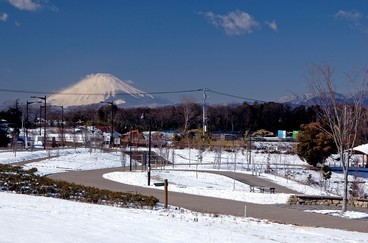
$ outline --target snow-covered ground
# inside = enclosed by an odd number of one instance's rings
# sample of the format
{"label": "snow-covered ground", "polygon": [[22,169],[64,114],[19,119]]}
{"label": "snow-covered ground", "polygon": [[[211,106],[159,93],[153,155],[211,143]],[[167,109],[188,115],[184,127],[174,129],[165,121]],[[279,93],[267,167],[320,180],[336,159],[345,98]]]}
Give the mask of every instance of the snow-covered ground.
{"label": "snow-covered ground", "polygon": [[[333,173],[330,180],[325,181],[320,171],[307,170],[303,167],[307,164],[300,160],[297,155],[281,154],[252,153],[251,164],[247,162],[248,154],[244,151],[231,152],[221,151],[221,154],[213,151],[207,151],[201,154],[198,150],[192,149],[176,149],[178,150],[155,149],[156,153],[174,162],[175,166],[170,166],[169,169],[203,170],[229,170],[244,173],[257,174],[262,178],[267,179],[284,186],[304,194],[315,195],[330,195],[341,196],[343,189],[343,178],[341,174]],[[39,170],[39,174],[43,175],[53,173],[64,172],[70,170],[83,170],[116,167],[123,167],[128,168],[129,164],[129,155],[124,155],[118,150],[113,153],[105,153],[99,150],[79,148],[80,149],[63,149],[46,151],[22,152],[17,152],[16,155],[12,152],[6,152],[0,153],[0,163],[12,163],[31,159],[44,158],[48,156],[60,156],[39,162],[28,164],[25,168],[35,167]],[[365,183],[358,183],[362,194],[368,193],[368,178],[354,178],[354,176],[350,176],[349,181],[358,180]],[[126,177],[124,183],[142,185],[139,181],[139,174],[133,174]],[[164,170],[165,175],[157,175],[160,179],[171,174]],[[152,168],[158,170],[162,169],[152,162]],[[264,173],[266,169],[270,169],[272,173]],[[108,179],[119,180],[118,178],[113,178],[111,174]],[[225,190],[234,189],[232,185]],[[116,173],[115,177],[123,178]],[[236,190],[240,186],[235,186]],[[136,176],[138,178],[130,178]],[[202,157],[201,161],[198,159]]]}
{"label": "snow-covered ground", "polygon": [[[243,151],[231,152],[221,151],[221,159],[219,154],[213,151],[207,151],[201,154],[196,149],[163,150],[155,149],[155,152],[172,161],[175,165],[166,167],[170,170],[157,166],[152,161],[152,183],[161,182],[165,179],[169,180],[171,191],[190,193],[202,195],[208,195],[249,202],[270,204],[279,203],[285,203],[289,195],[280,193],[269,195],[256,194],[249,192],[249,186],[237,182],[226,177],[205,173],[198,173],[197,170],[227,170],[258,175],[262,178],[266,179],[304,194],[313,195],[342,195],[342,174],[332,173],[331,179],[325,182],[319,171],[308,170],[302,167],[306,164],[295,155],[288,155],[252,153],[252,164],[248,164],[246,159],[248,155]],[[25,168],[37,168],[40,175],[63,172],[71,170],[86,170],[104,168],[123,167],[128,170],[130,160],[128,155],[122,153],[118,150],[112,153],[106,153],[97,149],[77,148],[79,149],[69,149],[28,151],[18,152],[0,152],[0,163],[6,164],[53,156],[57,156],[37,162],[26,164]],[[126,173],[122,172],[115,172],[103,176],[108,179],[132,185],[145,186],[147,181],[145,172]],[[360,183],[361,190],[367,193],[368,179],[360,178],[364,183]],[[268,162],[272,173],[264,173]],[[183,169],[193,171],[176,171]],[[355,180],[351,175],[350,180]],[[198,158],[202,156],[202,162]]]}
{"label": "snow-covered ground", "polygon": [[322,242],[326,243],[345,242],[368,242],[367,234],[330,229],[304,227],[278,224],[256,219],[217,215],[207,215],[184,210],[158,208],[154,210],[146,210],[128,209],[74,202],[64,200],[33,196],[20,195],[9,193],[0,193],[0,212],[1,216],[0,225],[1,232],[0,237],[0,242],[129,242],[294,242]]}
{"label": "snow-covered ground", "polygon": [[[169,183],[169,190],[171,191],[187,193],[205,196],[215,197],[262,204],[270,204],[281,203],[285,204],[290,195],[282,193],[270,194],[265,194],[250,192],[249,190],[249,186],[233,180],[227,177],[205,173],[199,173],[187,171],[164,171],[152,171],[151,174],[152,179],[151,181],[151,185],[156,182],[163,182],[164,179],[167,179]],[[142,186],[147,188],[147,173],[143,172],[126,173],[124,172],[114,172],[104,175],[104,178],[119,182],[126,184]],[[163,190],[163,187],[156,187],[154,188]]]}
{"label": "snow-covered ground", "polygon": [[[89,242],[93,241],[112,242],[189,242],[241,242],[247,238],[247,242],[292,242],[296,241],[303,242],[368,242],[366,234],[327,229],[281,225],[255,219],[205,215],[184,210],[166,209],[145,210],[125,209],[71,202],[54,199],[5,193],[0,193],[0,211],[1,215],[0,228],[6,234],[0,234],[0,242],[33,242],[37,241],[62,242]],[[249,187],[226,177],[195,171],[200,169],[215,170],[229,170],[244,173],[257,173],[262,177],[306,194],[338,194],[339,190],[334,183],[326,184],[328,193],[323,188],[305,184],[306,178],[310,173],[316,182],[322,180],[319,172],[302,169],[302,162],[294,155],[276,155],[272,156],[254,153],[252,159],[253,163],[248,165],[244,151],[238,151],[238,154],[223,152],[220,159],[217,153],[208,151],[201,154],[196,150],[157,151],[175,163],[169,170],[153,166],[152,183],[168,179],[170,191],[177,191],[212,196],[257,203],[285,203],[289,195],[278,193],[272,195],[268,194],[266,202],[263,194],[249,192]],[[86,170],[99,168],[124,167],[129,168],[129,157],[117,151],[113,153],[104,153],[99,150],[81,149],[65,149],[49,151],[4,152],[0,153],[0,163],[6,164],[51,156],[57,157],[25,165],[26,168],[36,167],[41,175],[72,170]],[[147,182],[147,172],[113,172],[103,176],[108,179],[134,185],[145,186]],[[360,218],[368,217],[365,213],[349,212],[340,216]],[[269,161],[275,174],[263,173]],[[332,180],[341,181],[341,175],[333,173]],[[319,211],[315,213],[334,214],[334,212]],[[183,172],[175,169],[190,169],[194,171]],[[208,163],[216,160],[216,164]]]}

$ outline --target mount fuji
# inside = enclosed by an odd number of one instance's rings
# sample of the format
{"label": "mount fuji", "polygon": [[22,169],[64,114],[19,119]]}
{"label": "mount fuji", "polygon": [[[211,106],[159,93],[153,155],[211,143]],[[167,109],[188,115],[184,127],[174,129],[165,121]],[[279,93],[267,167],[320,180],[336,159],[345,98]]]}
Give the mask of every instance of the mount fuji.
{"label": "mount fuji", "polygon": [[124,81],[110,74],[104,73],[98,73],[96,74],[89,74],[75,84],[65,89],[60,92],[50,96],[47,101],[53,105],[64,106],[65,108],[70,107],[84,106],[101,103],[102,102],[112,102],[119,107],[155,106],[172,104],[171,102],[165,99],[159,97],[155,97],[136,88],[131,85],[133,82],[129,80]]}

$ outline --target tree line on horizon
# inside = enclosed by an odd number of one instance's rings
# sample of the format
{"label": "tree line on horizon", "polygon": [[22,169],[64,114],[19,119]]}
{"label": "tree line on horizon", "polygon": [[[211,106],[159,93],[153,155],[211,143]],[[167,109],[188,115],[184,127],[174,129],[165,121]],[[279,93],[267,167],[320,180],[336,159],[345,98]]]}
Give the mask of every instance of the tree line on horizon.
{"label": "tree line on horizon", "polygon": [[[150,125],[152,130],[174,130],[183,133],[193,129],[201,129],[203,120],[203,109],[202,105],[194,102],[183,102],[174,106],[164,106],[152,108],[139,107],[133,108],[119,108],[114,105],[99,106],[95,105],[65,110],[63,119],[65,123],[65,127],[71,127],[82,124],[88,126],[110,126],[111,122],[111,115],[113,115],[114,130],[118,132],[123,133],[133,129],[148,130]],[[277,130],[286,130],[288,131],[299,130],[301,125],[310,123],[316,121],[316,116],[315,107],[298,106],[294,107],[288,105],[273,102],[249,104],[245,102],[241,104],[215,105],[207,105],[205,109],[207,130],[210,132],[223,131],[223,132],[244,134],[245,131],[255,131],[264,129],[277,134]],[[25,107],[17,101],[14,106],[0,112],[0,119],[7,122],[15,124],[19,128],[25,125],[26,115]],[[39,118],[43,119],[43,110],[41,113],[39,107],[30,107],[28,111],[28,121],[27,126],[31,128],[37,126],[36,122]],[[59,121],[54,126],[60,125],[61,115],[60,109],[49,107],[47,109],[47,121]],[[142,119],[142,113],[145,113],[145,119]]]}

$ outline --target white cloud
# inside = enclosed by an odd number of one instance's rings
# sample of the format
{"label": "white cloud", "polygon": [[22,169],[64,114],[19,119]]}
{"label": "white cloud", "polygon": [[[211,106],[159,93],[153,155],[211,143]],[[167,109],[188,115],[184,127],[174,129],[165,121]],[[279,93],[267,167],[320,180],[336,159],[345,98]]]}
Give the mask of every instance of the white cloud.
{"label": "white cloud", "polygon": [[359,21],[361,19],[362,15],[361,13],[355,10],[347,11],[343,10],[339,10],[335,15],[335,17],[339,18],[344,19],[355,22]]}
{"label": "white cloud", "polygon": [[368,33],[368,25],[367,20],[368,18],[358,11],[354,10],[349,11],[343,10],[339,10],[335,15],[335,17],[341,19],[349,21],[351,23],[350,27],[353,29],[356,29],[361,31],[365,33]]}
{"label": "white cloud", "polygon": [[8,18],[8,14],[6,13],[4,13],[0,15],[0,20],[4,22],[6,22]]}
{"label": "white cloud", "polygon": [[268,25],[268,27],[275,31],[279,30],[278,29],[278,26],[275,20],[271,21],[273,22],[266,21],[266,25]]}
{"label": "white cloud", "polygon": [[227,35],[233,36],[245,34],[252,33],[254,29],[259,28],[259,24],[252,16],[245,12],[237,10],[238,11],[231,12],[226,15],[219,15],[212,12],[200,13],[203,15],[210,21],[210,23],[223,29]]}
{"label": "white cloud", "polygon": [[37,3],[32,0],[8,0],[9,3],[15,7],[21,10],[34,11],[35,11],[41,8],[41,4]]}

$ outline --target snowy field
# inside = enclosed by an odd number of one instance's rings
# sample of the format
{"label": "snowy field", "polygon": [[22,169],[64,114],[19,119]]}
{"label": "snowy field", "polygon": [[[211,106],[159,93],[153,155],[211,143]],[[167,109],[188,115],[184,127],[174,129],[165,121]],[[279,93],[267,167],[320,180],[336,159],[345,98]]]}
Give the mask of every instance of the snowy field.
{"label": "snowy field", "polygon": [[[252,153],[251,164],[248,164],[246,159],[248,155],[245,151],[238,151],[234,153],[223,151],[221,153],[221,157],[215,152],[211,151],[207,151],[201,154],[195,149],[164,150],[154,149],[156,153],[174,162],[175,166],[168,167],[169,169],[202,170],[226,170],[259,175],[260,177],[274,182],[304,194],[313,195],[321,195],[342,196],[343,186],[343,178],[341,174],[336,173],[332,173],[331,179],[325,182],[322,175],[319,171],[306,170],[303,166],[307,164],[300,160],[297,155]],[[26,168],[36,167],[41,175],[64,172],[71,170],[84,170],[106,168],[123,167],[128,170],[129,164],[129,155],[124,155],[119,151],[112,153],[105,153],[99,150],[81,149],[59,149],[59,150],[24,152],[17,152],[16,155],[12,152],[6,152],[0,153],[0,162],[5,164],[51,156],[60,156],[39,162],[27,164]],[[113,175],[108,175],[109,179],[129,184],[142,185],[141,181],[145,175],[134,174],[121,176],[117,172]],[[162,179],[169,176],[173,178],[168,171],[163,171],[161,167],[156,167],[152,161],[153,173],[158,173],[157,178]],[[348,181],[358,180],[365,183],[360,183],[362,193],[368,193],[368,179],[364,178],[355,178],[351,175]],[[234,196],[241,186],[237,184],[235,187],[230,183],[227,178],[221,178],[221,183],[226,184],[231,184],[225,189],[234,191]],[[180,186],[177,188],[173,187],[172,189],[188,192],[191,188]],[[267,168],[268,162],[272,173],[263,173]],[[275,198],[276,202],[269,201],[269,203],[275,203],[282,202],[282,198]],[[245,188],[240,191],[245,191],[249,188]],[[202,157],[202,162],[197,158]],[[184,178],[184,173],[181,173]],[[287,197],[285,194],[283,198]]]}
{"label": "snowy field", "polygon": [[[368,242],[368,235],[337,230],[281,225],[249,218],[203,215],[191,211],[158,208],[154,210],[145,210],[125,209],[71,202],[48,198],[0,193],[0,207],[2,218],[0,227],[5,234],[0,234],[0,242],[34,242],[38,241],[59,242],[137,242],[242,242],[245,238],[249,242],[360,242]],[[195,171],[200,169],[213,170],[229,170],[244,173],[256,173],[265,178],[305,194],[322,195],[338,195],[340,189],[332,182],[325,192],[322,188],[304,183],[307,175],[311,174],[316,181],[320,180],[319,172],[301,169],[302,162],[295,156],[287,155],[271,157],[263,154],[254,154],[252,158],[254,165],[247,165],[243,151],[236,155],[223,152],[221,160],[215,152],[206,152],[199,156],[198,150],[157,151],[175,163],[169,170],[153,167],[152,176],[152,183],[169,179],[169,191],[174,191],[225,198],[256,203],[285,203],[289,195],[278,193],[272,195],[267,193],[267,201],[264,194],[249,192],[249,187],[226,177]],[[85,170],[101,168],[122,167],[129,169],[129,157],[118,152],[104,153],[99,150],[79,149],[64,149],[64,150],[21,152],[0,152],[0,163],[7,164],[51,156],[59,156],[26,165],[26,168],[36,167],[41,175],[77,170]],[[128,184],[144,186],[147,182],[147,172],[113,172],[103,176],[108,179]],[[272,161],[272,167],[277,169],[278,175],[262,173],[268,161]],[[344,215],[337,214],[337,216],[360,218],[368,217],[367,213],[348,212]],[[341,181],[341,175],[333,174],[332,180]],[[315,213],[336,214],[336,211],[318,211]],[[187,172],[179,171],[179,169],[189,169],[194,170]],[[218,162],[210,164],[210,160]],[[249,171],[249,166],[255,170]]]}
{"label": "snowy field", "polygon": [[0,237],[0,242],[130,242],[293,242],[321,242],[325,243],[348,242],[368,242],[367,234],[330,229],[303,227],[277,224],[255,219],[226,216],[217,216],[201,214],[184,210],[166,209],[147,210],[127,209],[73,202],[64,200],[33,196],[20,195],[9,193],[0,193],[0,212],[1,216],[0,225],[1,232]]}
{"label": "snowy field", "polygon": [[[279,193],[273,194],[265,194],[250,192],[249,190],[249,186],[224,176],[209,174],[211,173],[200,173],[184,171],[161,171],[151,171],[151,184],[158,182],[163,182],[164,179],[168,179],[170,191],[186,193],[234,200],[248,202],[263,204],[273,204],[280,203],[285,204],[290,194]],[[105,174],[104,178],[126,184],[144,186],[142,187],[147,187],[147,172],[141,172],[128,173],[122,172],[112,172],[114,173]],[[156,187],[154,189],[163,190],[163,187]]]}

